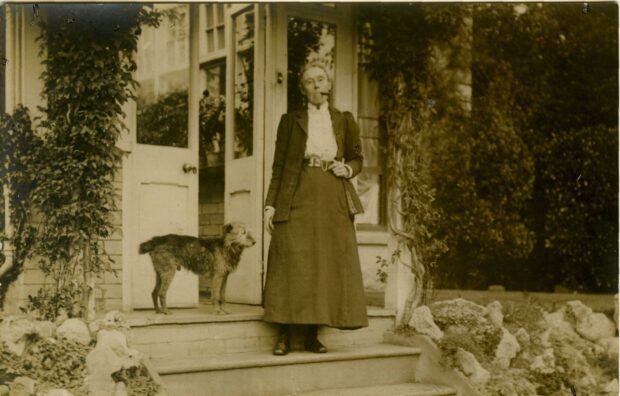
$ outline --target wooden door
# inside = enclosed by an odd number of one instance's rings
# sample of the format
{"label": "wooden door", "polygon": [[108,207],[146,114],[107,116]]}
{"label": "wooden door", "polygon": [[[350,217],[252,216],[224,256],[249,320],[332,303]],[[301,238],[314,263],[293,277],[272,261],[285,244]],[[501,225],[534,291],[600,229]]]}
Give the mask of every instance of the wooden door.
{"label": "wooden door", "polygon": [[237,270],[229,277],[227,291],[227,301],[260,305],[262,292],[262,220],[264,137],[264,34],[265,24],[264,5],[258,4],[245,5],[236,3],[227,10],[227,35],[226,39],[227,57],[226,139],[225,156],[225,222],[240,221],[247,224],[258,243],[244,252]]}
{"label": "wooden door", "polygon": [[[151,292],[155,283],[155,275],[149,255],[138,255],[138,245],[154,236],[171,233],[198,236],[198,125],[197,102],[199,93],[194,82],[198,80],[196,18],[194,6],[173,4],[157,5],[157,9],[175,10],[175,20],[164,19],[159,28],[144,27],[138,46],[136,78],[140,82],[135,107],[135,141],[132,154],[133,175],[132,196],[122,198],[131,200],[134,251],[130,259],[132,275],[132,308],[152,308]],[[198,304],[198,277],[185,270],[177,272],[167,294],[168,307],[190,307]]]}

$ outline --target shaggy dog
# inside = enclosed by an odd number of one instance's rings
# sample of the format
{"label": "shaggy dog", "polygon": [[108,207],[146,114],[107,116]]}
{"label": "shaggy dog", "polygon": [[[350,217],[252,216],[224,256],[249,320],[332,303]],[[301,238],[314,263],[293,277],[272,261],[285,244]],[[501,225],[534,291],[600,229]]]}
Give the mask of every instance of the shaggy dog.
{"label": "shaggy dog", "polygon": [[[212,275],[212,286],[211,290],[213,305],[217,314],[225,314],[230,313],[223,308],[228,275],[236,269],[244,248],[253,246],[256,242],[243,223],[230,223],[223,226],[223,237],[201,238],[172,234],[155,237],[139,245],[139,254],[149,253],[156,273],[156,284],[152,296],[155,312],[169,314],[166,303],[166,293],[178,269],[185,268],[198,275],[207,274]],[[158,303],[158,298],[161,303],[161,310]]]}

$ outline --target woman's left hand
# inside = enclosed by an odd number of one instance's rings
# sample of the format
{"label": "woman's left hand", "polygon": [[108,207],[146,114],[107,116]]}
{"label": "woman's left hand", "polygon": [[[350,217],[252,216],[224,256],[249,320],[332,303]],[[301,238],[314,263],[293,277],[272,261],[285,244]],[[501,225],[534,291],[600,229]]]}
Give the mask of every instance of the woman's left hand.
{"label": "woman's left hand", "polygon": [[344,162],[337,161],[333,161],[328,168],[328,169],[332,171],[332,173],[338,177],[347,177],[349,176],[349,172],[347,168],[344,163]]}

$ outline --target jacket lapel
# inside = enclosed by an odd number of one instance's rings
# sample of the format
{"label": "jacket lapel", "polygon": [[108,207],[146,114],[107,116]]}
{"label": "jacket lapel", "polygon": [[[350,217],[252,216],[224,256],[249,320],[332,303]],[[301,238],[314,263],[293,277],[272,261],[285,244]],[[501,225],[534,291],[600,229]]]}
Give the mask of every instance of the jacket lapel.
{"label": "jacket lapel", "polygon": [[341,159],[344,153],[344,138],[343,121],[343,117],[341,112],[335,109],[330,106],[329,110],[331,117],[332,122],[332,126],[336,139],[338,149],[336,157],[337,159]]}
{"label": "jacket lapel", "polygon": [[297,122],[307,137],[308,131],[308,115],[306,110],[300,110],[295,112],[297,113],[295,114]]}

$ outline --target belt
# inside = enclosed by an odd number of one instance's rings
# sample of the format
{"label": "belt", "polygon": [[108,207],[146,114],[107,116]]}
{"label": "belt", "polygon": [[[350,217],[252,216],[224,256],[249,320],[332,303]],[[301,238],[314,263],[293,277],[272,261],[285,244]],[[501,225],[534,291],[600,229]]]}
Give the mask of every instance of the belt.
{"label": "belt", "polygon": [[320,158],[315,156],[314,156],[309,157],[304,159],[304,164],[309,167],[320,167],[323,171],[327,171],[333,160],[324,160]]}

